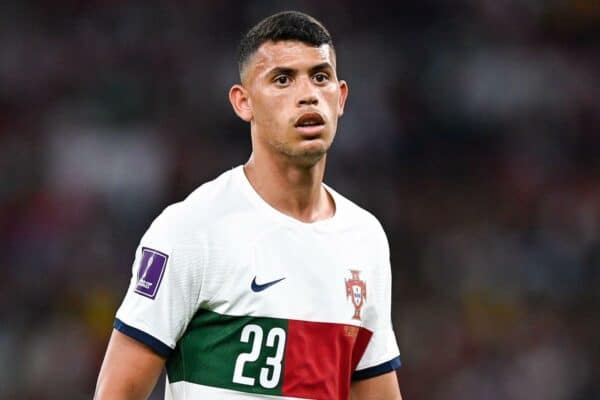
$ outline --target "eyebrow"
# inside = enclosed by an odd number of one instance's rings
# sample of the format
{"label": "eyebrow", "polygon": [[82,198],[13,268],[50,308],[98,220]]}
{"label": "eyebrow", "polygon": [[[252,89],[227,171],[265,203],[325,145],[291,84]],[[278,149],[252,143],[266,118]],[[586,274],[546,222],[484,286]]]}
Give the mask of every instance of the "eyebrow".
{"label": "eyebrow", "polygon": [[324,63],[319,64],[311,68],[310,71],[312,73],[325,70],[333,70],[333,66],[328,62],[324,62]]}
{"label": "eyebrow", "polygon": [[[297,69],[286,67],[274,67],[267,75],[271,77],[279,75],[287,75],[294,76],[298,71]],[[333,70],[332,66],[329,62],[325,62],[314,66],[309,69],[309,73],[312,74],[319,71],[328,70]]]}
{"label": "eyebrow", "polygon": [[292,68],[284,67],[275,67],[266,75],[273,77],[279,75],[290,75],[292,76],[296,74],[297,70]]}

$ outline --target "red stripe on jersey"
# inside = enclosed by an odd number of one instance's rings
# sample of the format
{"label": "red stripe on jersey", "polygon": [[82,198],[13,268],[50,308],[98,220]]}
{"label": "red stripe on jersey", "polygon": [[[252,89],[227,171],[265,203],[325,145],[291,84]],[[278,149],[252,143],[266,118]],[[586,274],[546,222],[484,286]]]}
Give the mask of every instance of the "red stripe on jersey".
{"label": "red stripe on jersey", "polygon": [[363,354],[372,334],[369,330],[361,327],[338,324],[289,320],[282,392],[283,396],[300,397],[322,400],[341,399],[348,399],[351,375]]}

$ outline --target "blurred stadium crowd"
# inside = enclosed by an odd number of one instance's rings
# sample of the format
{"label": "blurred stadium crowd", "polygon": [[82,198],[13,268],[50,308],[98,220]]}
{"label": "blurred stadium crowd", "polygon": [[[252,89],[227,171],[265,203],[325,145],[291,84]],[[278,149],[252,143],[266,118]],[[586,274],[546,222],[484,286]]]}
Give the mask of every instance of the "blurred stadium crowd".
{"label": "blurred stadium crowd", "polygon": [[261,18],[281,9],[299,9],[313,14],[329,27],[336,41],[340,76],[350,82],[350,100],[328,163],[327,183],[379,216],[388,233],[392,251],[394,321],[404,363],[398,374],[405,399],[587,400],[600,398],[600,319],[598,313],[600,290],[600,9],[598,1],[481,0],[399,2],[327,1],[277,2],[102,1],[4,2],[0,5],[0,323],[0,399],[90,399],[113,320],[129,280],[135,245],[150,222],[166,205],[179,200],[204,181],[246,160],[250,150],[248,127],[236,119],[226,98],[227,90],[237,79],[235,47],[242,33]]}

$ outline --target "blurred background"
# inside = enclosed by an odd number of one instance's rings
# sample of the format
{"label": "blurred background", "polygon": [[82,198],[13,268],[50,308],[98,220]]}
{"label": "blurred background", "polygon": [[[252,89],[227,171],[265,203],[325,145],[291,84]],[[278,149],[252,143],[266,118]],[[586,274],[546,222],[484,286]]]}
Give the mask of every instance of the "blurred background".
{"label": "blurred background", "polygon": [[[389,235],[393,268],[393,318],[404,363],[398,374],[405,399],[600,400],[600,72],[600,3],[593,0],[477,0],[400,2],[328,1],[99,1],[56,0],[0,3],[0,329],[0,399],[90,399],[116,311],[126,290],[136,245],[151,221],[166,205],[182,199],[197,186],[248,159],[250,147],[248,127],[234,116],[227,99],[227,90],[237,79],[235,47],[242,33],[265,16],[286,8],[312,13],[330,29],[337,46],[339,75],[350,83],[350,99],[328,162],[327,183],[379,216]],[[161,399],[160,387],[151,398]]]}

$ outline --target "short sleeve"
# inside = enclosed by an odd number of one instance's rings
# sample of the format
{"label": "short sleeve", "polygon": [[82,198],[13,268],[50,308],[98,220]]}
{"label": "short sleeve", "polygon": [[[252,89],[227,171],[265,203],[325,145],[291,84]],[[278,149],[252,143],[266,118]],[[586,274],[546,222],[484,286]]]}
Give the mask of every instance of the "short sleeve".
{"label": "short sleeve", "polygon": [[399,368],[401,364],[399,351],[391,319],[391,269],[389,255],[389,246],[384,232],[380,227],[379,242],[375,248],[379,249],[377,257],[380,261],[372,278],[372,289],[367,286],[368,299],[366,309],[364,325],[372,334],[365,351],[352,376],[352,380],[364,379],[380,375]]}
{"label": "short sleeve", "polygon": [[142,238],[136,251],[129,288],[121,305],[117,312],[114,328],[148,346],[161,356],[168,357],[193,316],[199,303],[202,280],[202,243],[189,234],[184,221],[175,210],[167,208],[151,225]]}

